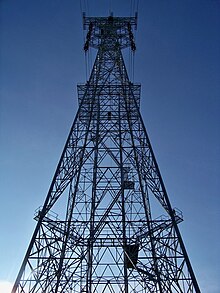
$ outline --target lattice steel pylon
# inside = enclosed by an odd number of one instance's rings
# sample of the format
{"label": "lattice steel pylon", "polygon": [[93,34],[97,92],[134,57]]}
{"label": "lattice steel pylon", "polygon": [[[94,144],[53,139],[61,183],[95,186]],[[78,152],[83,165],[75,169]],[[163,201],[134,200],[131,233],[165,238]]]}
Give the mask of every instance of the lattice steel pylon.
{"label": "lattice steel pylon", "polygon": [[37,224],[13,288],[12,293],[42,292],[99,293],[193,292],[200,292],[198,285],[177,225],[183,220],[180,211],[172,209],[140,112],[140,85],[133,83],[129,80],[121,50],[129,46],[135,51],[133,32],[137,21],[136,17],[84,17],[84,29],[88,29],[84,50],[88,50],[89,46],[99,49],[88,82],[78,86],[79,107],[44,204],[35,216]]}

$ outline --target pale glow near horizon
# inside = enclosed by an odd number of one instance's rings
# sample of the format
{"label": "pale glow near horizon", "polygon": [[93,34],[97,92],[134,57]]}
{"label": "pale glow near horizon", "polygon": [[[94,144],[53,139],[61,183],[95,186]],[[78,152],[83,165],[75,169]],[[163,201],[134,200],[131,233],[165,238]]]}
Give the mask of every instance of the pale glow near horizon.
{"label": "pale glow near horizon", "polygon": [[12,288],[13,284],[7,281],[0,280],[0,293],[11,293]]}

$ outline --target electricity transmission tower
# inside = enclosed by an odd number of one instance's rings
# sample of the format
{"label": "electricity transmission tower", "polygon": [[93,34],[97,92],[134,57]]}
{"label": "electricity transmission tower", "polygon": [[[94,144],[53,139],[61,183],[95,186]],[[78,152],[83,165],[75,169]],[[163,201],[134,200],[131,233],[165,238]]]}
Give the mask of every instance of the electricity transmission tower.
{"label": "electricity transmission tower", "polygon": [[42,292],[91,293],[114,293],[181,292],[200,292],[194,273],[177,225],[183,220],[180,211],[172,209],[147,133],[140,112],[140,84],[130,83],[121,50],[128,47],[135,51],[133,31],[136,27],[137,17],[84,17],[84,29],[88,29],[84,50],[87,51],[91,47],[98,50],[88,83],[78,86],[79,107],[44,204],[34,216],[37,224],[13,288],[12,293]]}

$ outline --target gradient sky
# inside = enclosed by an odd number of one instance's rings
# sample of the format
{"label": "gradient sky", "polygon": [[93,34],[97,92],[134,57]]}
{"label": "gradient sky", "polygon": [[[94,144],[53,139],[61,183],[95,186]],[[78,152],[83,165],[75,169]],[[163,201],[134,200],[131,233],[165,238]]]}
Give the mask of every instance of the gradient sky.
{"label": "gradient sky", "polygon": [[[134,81],[142,83],[141,107],[144,119],[172,205],[182,210],[185,221],[179,225],[184,241],[202,292],[209,293],[220,293],[220,198],[219,194],[220,154],[220,0],[140,0],[138,12],[138,29],[136,33],[136,45]],[[81,13],[85,10],[88,16],[108,16],[111,9],[115,16],[130,16],[134,11],[131,4],[137,4],[137,1],[71,0],[0,0],[1,36],[0,93],[1,97],[0,124],[1,171],[0,194],[1,198],[0,213],[0,293],[6,293],[1,281],[14,282],[35,226],[34,211],[43,203],[77,108],[76,84],[86,81],[86,69],[83,49],[83,34]]]}

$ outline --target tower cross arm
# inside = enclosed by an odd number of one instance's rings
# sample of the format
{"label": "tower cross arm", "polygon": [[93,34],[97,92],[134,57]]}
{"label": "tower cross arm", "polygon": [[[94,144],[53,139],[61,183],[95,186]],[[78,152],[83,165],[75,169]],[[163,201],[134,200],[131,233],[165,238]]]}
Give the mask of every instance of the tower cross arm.
{"label": "tower cross arm", "polygon": [[[122,49],[130,46],[132,50],[135,51],[136,47],[134,40],[133,30],[137,28],[137,14],[133,17],[114,17],[111,15],[108,17],[86,17],[84,13],[83,18],[83,26],[84,30],[87,30],[87,34],[86,39],[84,46],[84,50],[87,51],[91,47],[99,49],[103,43],[110,45],[110,43],[112,48],[115,47],[115,44],[119,45],[119,48]],[[108,48],[109,50],[109,45]]]}

